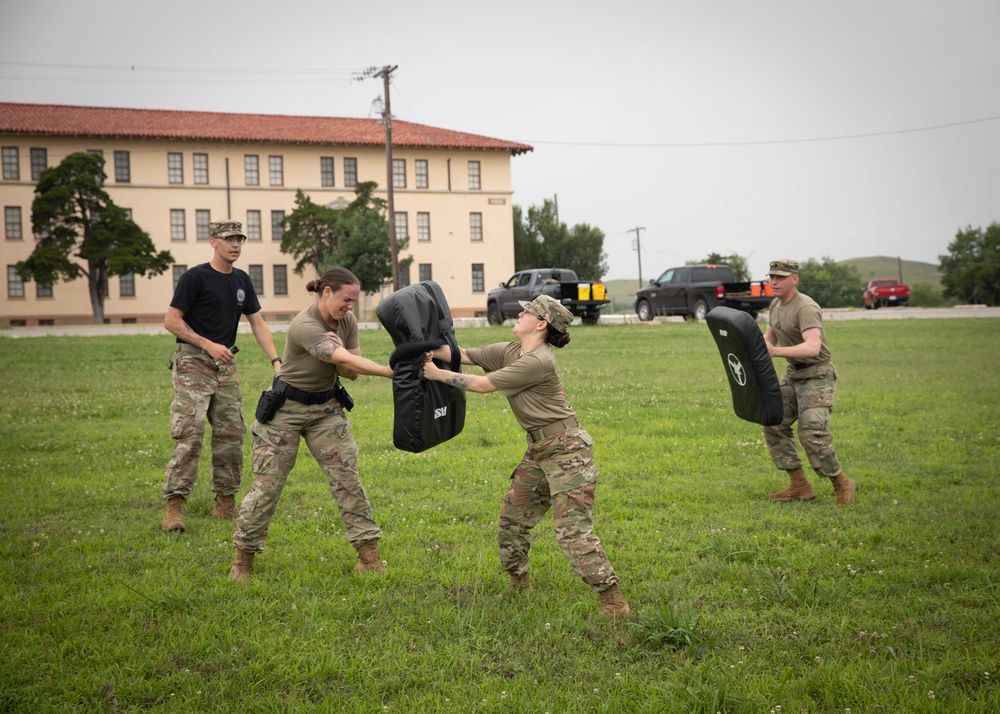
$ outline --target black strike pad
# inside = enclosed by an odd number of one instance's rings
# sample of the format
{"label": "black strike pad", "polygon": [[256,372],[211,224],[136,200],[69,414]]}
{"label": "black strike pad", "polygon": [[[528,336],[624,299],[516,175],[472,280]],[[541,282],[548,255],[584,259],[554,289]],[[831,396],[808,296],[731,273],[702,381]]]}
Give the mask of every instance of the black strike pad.
{"label": "black strike pad", "polygon": [[399,344],[389,358],[389,365],[394,368],[401,361],[411,360],[418,356],[422,357],[424,353],[432,351],[448,343],[441,339],[437,340],[403,343]]}
{"label": "black strike pad", "polygon": [[433,281],[425,281],[402,288],[383,301],[376,307],[376,315],[396,346],[393,382],[394,414],[393,442],[397,449],[418,453],[458,435],[464,426],[466,407],[466,396],[463,390],[423,378],[423,354],[428,349],[413,350],[403,346],[413,343],[434,343],[438,346],[449,344],[452,355],[451,363],[435,360],[439,368],[461,373],[461,354],[455,338],[449,307],[440,286]]}
{"label": "black strike pad", "polygon": [[783,421],[783,406],[780,384],[761,332],[754,319],[744,312],[730,308],[719,306],[710,311],[705,319],[718,347],[730,385],[735,413],[740,418],[765,426],[776,426]]}

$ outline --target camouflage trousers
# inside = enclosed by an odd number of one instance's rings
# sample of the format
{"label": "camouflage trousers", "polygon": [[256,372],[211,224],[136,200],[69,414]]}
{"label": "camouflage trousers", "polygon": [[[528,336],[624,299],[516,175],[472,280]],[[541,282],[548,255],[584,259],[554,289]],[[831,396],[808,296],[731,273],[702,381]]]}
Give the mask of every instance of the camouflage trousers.
{"label": "camouflage trousers", "polygon": [[594,535],[592,512],[598,475],[593,459],[592,438],[584,429],[577,427],[530,444],[521,461],[511,475],[512,481],[501,508],[498,531],[499,550],[502,567],[511,574],[521,575],[529,572],[530,531],[552,507],[557,541],[576,574],[598,591],[602,591],[619,582],[598,538]]}
{"label": "camouflage trousers", "polygon": [[166,468],[163,497],[168,499],[177,496],[187,498],[191,493],[198,475],[198,466],[203,444],[206,420],[211,426],[212,479],[211,488],[215,494],[232,495],[239,491],[243,464],[243,444],[246,431],[236,363],[217,366],[206,352],[186,347],[174,353],[173,382],[175,394],[171,407],[171,435],[175,441],[172,456]]}
{"label": "camouflage trousers", "polygon": [[335,400],[320,405],[305,405],[288,399],[267,425],[255,421],[252,426],[253,441],[251,455],[255,484],[243,500],[237,516],[233,542],[237,548],[252,552],[261,552],[268,537],[268,529],[289,474],[296,462],[301,437],[325,474],[337,505],[349,541],[356,546],[363,542],[380,538],[383,533],[372,518],[372,508],[358,475],[358,448],[353,438],[351,423]]}
{"label": "camouflage trousers", "polygon": [[841,466],[837,457],[829,427],[838,376],[835,366],[831,363],[824,363],[800,369],[789,367],[781,383],[781,389],[784,408],[784,417],[781,425],[764,428],[765,439],[773,462],[778,469],[786,471],[801,467],[801,462],[791,426],[798,420],[798,438],[804,448],[810,465],[817,474],[824,477],[833,478],[841,472]]}

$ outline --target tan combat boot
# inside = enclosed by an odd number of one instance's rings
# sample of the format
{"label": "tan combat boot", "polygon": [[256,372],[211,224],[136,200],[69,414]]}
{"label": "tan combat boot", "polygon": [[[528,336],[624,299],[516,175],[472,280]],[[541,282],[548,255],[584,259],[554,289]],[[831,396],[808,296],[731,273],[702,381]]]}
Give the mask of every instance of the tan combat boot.
{"label": "tan combat boot", "polygon": [[359,561],[354,568],[355,572],[361,573],[373,571],[383,575],[385,572],[385,567],[379,557],[377,540],[370,540],[362,543],[357,546]]}
{"label": "tan combat boot", "polygon": [[230,579],[236,581],[244,581],[249,579],[252,569],[254,561],[255,553],[237,548],[235,558],[229,574]]}
{"label": "tan combat boot", "polygon": [[841,505],[854,504],[855,500],[856,484],[854,480],[847,477],[842,472],[831,479],[834,488],[836,499],[836,504]]}
{"label": "tan combat boot", "polygon": [[529,573],[519,575],[515,574],[510,574],[509,587],[516,591],[521,592],[529,590],[531,586],[530,582]]}
{"label": "tan combat boot", "polygon": [[215,501],[215,506],[210,515],[215,518],[223,518],[228,519],[235,518],[237,512],[234,495],[224,495],[216,494]]}
{"label": "tan combat boot", "polygon": [[791,480],[791,484],[789,488],[780,492],[769,494],[770,499],[777,502],[789,502],[799,500],[806,501],[814,499],[816,495],[804,474],[802,468],[799,467],[788,471]]}
{"label": "tan combat boot", "polygon": [[162,524],[162,532],[179,531],[184,532],[185,528],[182,510],[183,512],[184,497],[176,496],[167,500],[165,514]]}
{"label": "tan combat boot", "polygon": [[618,585],[614,584],[609,588],[599,593],[600,601],[600,609],[608,620],[621,620],[630,617],[630,609],[620,590]]}

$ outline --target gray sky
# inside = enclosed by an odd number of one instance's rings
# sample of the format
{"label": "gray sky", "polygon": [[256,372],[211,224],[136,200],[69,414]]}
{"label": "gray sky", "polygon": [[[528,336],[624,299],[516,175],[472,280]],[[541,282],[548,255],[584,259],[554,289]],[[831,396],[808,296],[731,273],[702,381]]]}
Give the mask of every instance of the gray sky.
{"label": "gray sky", "polygon": [[0,101],[350,117],[369,117],[381,80],[351,81],[354,74],[370,66],[396,65],[391,93],[393,115],[400,119],[532,144],[535,152],[512,159],[514,201],[525,208],[557,195],[561,221],[590,224],[605,231],[611,279],[639,276],[633,229],[641,225],[642,278],[715,251],[749,256],[754,277],[762,278],[772,257],[845,259],[879,254],[935,263],[959,229],[1000,221],[1000,0],[620,0],[614,3],[587,0],[359,2],[301,0],[228,2],[179,0],[157,3],[115,0],[0,0]]}

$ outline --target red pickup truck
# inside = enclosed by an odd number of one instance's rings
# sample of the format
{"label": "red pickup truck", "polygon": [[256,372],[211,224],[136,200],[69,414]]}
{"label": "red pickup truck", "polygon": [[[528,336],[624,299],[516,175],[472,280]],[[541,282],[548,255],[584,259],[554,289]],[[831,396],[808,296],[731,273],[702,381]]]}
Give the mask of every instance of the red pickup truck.
{"label": "red pickup truck", "polygon": [[907,306],[909,299],[909,287],[894,278],[877,278],[871,280],[863,293],[863,302],[865,309],[876,309],[884,305],[889,306],[896,305]]}

